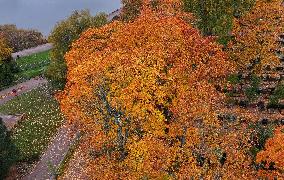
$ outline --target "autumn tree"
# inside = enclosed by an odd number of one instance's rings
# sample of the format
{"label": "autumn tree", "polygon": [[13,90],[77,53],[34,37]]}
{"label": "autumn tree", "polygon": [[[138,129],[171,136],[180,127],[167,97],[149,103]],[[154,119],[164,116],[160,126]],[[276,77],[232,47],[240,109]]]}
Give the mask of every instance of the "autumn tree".
{"label": "autumn tree", "polygon": [[265,0],[257,0],[255,5],[250,12],[238,19],[234,20],[233,36],[235,37],[230,47],[230,50],[232,58],[238,65],[240,70],[247,70],[252,71],[256,73],[260,72],[264,67],[268,65],[272,68],[280,64],[278,57],[275,54],[275,53],[279,47],[278,41],[278,36],[284,32],[284,6],[281,4],[283,0],[273,0],[269,1]]}
{"label": "autumn tree", "polygon": [[[227,170],[231,170],[234,177],[239,178],[249,171],[249,161],[245,153],[245,147],[241,150],[231,148],[239,136],[233,132],[228,133],[219,131],[220,125],[216,112],[218,102],[224,97],[217,92],[214,85],[223,81],[227,74],[234,70],[234,66],[222,50],[222,46],[218,45],[213,37],[203,37],[198,30],[183,19],[182,13],[169,13],[177,10],[178,3],[174,1],[167,1],[158,12],[147,8],[143,9],[140,16],[136,19],[129,23],[114,22],[98,29],[90,29],[83,33],[65,56],[68,69],[66,89],[58,96],[63,111],[70,122],[77,124],[86,133],[85,140],[82,145],[87,162],[84,174],[88,175],[90,179],[105,178],[113,179],[166,178],[184,177],[205,178],[225,176]],[[248,169],[244,172],[239,170],[244,165]],[[239,148],[243,146],[240,140]],[[227,158],[230,163],[226,163]]]}
{"label": "autumn tree", "polygon": [[283,160],[284,152],[284,145],[283,147],[284,141],[284,127],[280,126],[275,130],[275,134],[272,138],[268,139],[265,145],[265,149],[257,154],[256,160],[259,164],[260,172],[259,171],[260,176],[264,177],[268,177],[272,179],[276,177],[281,178],[279,177],[284,178],[284,158]]}
{"label": "autumn tree", "polygon": [[12,49],[8,47],[8,46],[4,38],[0,38],[0,64],[1,64],[7,59],[11,56],[12,52]]}

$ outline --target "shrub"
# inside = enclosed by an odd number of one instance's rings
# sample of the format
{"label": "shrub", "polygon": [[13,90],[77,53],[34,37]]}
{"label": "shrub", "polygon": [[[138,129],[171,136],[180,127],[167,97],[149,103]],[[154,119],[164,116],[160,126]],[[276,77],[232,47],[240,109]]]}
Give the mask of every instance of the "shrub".
{"label": "shrub", "polygon": [[67,67],[64,61],[60,62],[58,61],[52,61],[45,72],[45,74],[52,82],[53,86],[59,89],[60,89],[64,88],[65,82],[66,80],[65,79]]}
{"label": "shrub", "polygon": [[2,64],[0,64],[0,89],[4,87],[9,86],[14,80],[14,73],[17,72],[16,63],[11,60],[8,61],[10,62],[5,62]]}
{"label": "shrub", "polygon": [[22,51],[20,50],[26,49],[37,46],[42,44],[47,43],[47,41],[40,32],[39,32],[35,30],[29,30],[19,29],[14,25],[1,25],[0,28],[0,36],[4,37],[7,41],[8,46],[12,48],[13,50],[13,52]]}
{"label": "shrub", "polygon": [[229,83],[234,85],[239,84],[241,80],[238,74],[231,74],[233,75],[229,75],[227,79]]}
{"label": "shrub", "polygon": [[12,59],[11,55],[12,49],[8,47],[3,39],[0,39],[0,89],[11,84],[13,82],[14,78],[14,72],[15,74],[18,70],[16,64]]}
{"label": "shrub", "polygon": [[136,18],[140,13],[142,6],[142,2],[144,1],[140,0],[122,0],[123,7],[122,9],[122,13],[121,17],[123,21],[130,21]]}
{"label": "shrub", "polygon": [[204,35],[214,35],[218,36],[220,44],[227,44],[231,38],[230,31],[232,30],[234,17],[239,17],[245,13],[254,4],[254,0],[243,0],[245,1],[235,0],[183,0],[184,6],[184,10],[190,12],[194,13],[197,18],[197,25]]}
{"label": "shrub", "polygon": [[72,15],[66,19],[60,22],[55,26],[48,39],[52,43],[54,48],[52,50],[50,55],[51,57],[51,63],[47,70],[45,74],[54,84],[59,84],[63,87],[65,83],[66,70],[66,66],[64,61],[64,57],[65,53],[69,50],[71,45],[73,41],[77,40],[82,32],[91,27],[99,27],[107,23],[106,15],[102,13],[97,15],[93,17],[88,10],[83,10],[81,11],[74,11]]}
{"label": "shrub", "polygon": [[273,105],[277,105],[281,99],[284,99],[284,84],[280,84],[282,85],[278,85],[271,96],[270,95],[270,99],[269,104],[273,106]]}
{"label": "shrub", "polygon": [[245,94],[247,98],[249,101],[250,102],[254,101],[259,95],[260,94],[259,90],[260,82],[260,78],[255,75],[252,75],[250,79],[250,85],[249,87],[245,89]]}
{"label": "shrub", "polygon": [[0,179],[4,179],[8,171],[10,166],[15,162],[17,158],[16,155],[17,154],[16,149],[10,138],[10,135],[3,123],[2,119],[0,117]]}

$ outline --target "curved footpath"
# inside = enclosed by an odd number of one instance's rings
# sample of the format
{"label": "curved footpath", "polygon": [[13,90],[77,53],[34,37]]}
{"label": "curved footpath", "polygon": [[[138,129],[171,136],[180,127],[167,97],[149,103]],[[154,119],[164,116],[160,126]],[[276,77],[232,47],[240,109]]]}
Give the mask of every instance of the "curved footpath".
{"label": "curved footpath", "polygon": [[12,53],[12,56],[15,60],[17,57],[18,56],[23,57],[28,56],[33,54],[42,52],[47,51],[53,48],[52,44],[50,43],[46,43],[48,44],[39,45],[39,46],[28,49],[14,53]]}
{"label": "curved footpath", "polygon": [[70,147],[72,142],[75,138],[76,131],[69,126],[69,125],[65,124],[60,128],[59,129],[57,134],[53,140],[52,140],[47,149],[40,159],[40,160],[35,166],[32,172],[23,178],[23,180],[39,180],[54,179],[52,175],[52,169],[57,168],[60,164],[69,148]]}
{"label": "curved footpath", "polygon": [[16,85],[2,91],[0,91],[0,105],[1,105],[9,101],[22,94],[37,88],[44,84],[47,84],[48,82],[46,79],[42,78],[33,78],[27,81]]}

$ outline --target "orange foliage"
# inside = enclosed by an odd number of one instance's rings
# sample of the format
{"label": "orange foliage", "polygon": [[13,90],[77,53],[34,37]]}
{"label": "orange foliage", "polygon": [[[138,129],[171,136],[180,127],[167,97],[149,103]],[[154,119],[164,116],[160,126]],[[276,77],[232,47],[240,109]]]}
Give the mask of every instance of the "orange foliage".
{"label": "orange foliage", "polygon": [[183,4],[182,0],[122,0],[122,8],[121,19],[124,21],[129,22],[127,21],[132,21],[140,15],[142,10],[149,9],[159,11],[160,13],[162,12],[166,12],[167,14],[172,13],[176,13],[176,11],[177,11],[181,12],[181,8]]}
{"label": "orange foliage", "polygon": [[[280,177],[280,176],[282,172],[282,178],[284,178],[284,173],[283,175],[284,169],[284,126],[283,126],[276,129],[274,137],[268,139],[265,145],[265,149],[257,154],[256,161],[259,163],[264,163],[264,169],[266,169],[266,171],[261,171],[260,174],[263,175],[271,177],[272,180],[274,176],[276,176]],[[270,171],[268,173],[267,170],[268,170]]]}
{"label": "orange foliage", "polygon": [[0,36],[0,65],[2,64],[4,60],[9,59],[7,58],[11,57],[12,51],[12,49],[7,46],[5,39],[1,37],[1,33]]}
{"label": "orange foliage", "polygon": [[239,19],[235,19],[233,31],[233,36],[235,36],[235,42],[231,46],[231,52],[233,60],[237,62],[240,68],[241,69],[245,69],[247,65],[254,62],[260,62],[252,69],[259,73],[265,65],[271,65],[272,68],[280,64],[279,60],[275,54],[276,50],[279,48],[277,41],[280,34],[284,32],[284,6],[281,4],[283,0],[256,0],[256,4],[250,12],[244,16]]}
{"label": "orange foliage", "polygon": [[144,7],[139,17],[130,23],[114,22],[103,27],[90,29],[83,33],[65,56],[68,68],[67,83],[64,91],[58,96],[62,110],[71,123],[77,123],[86,135],[80,149],[85,149],[83,153],[86,158],[86,164],[82,173],[87,175],[89,179],[172,179],[177,178],[181,179],[194,178],[214,179],[219,178],[230,179],[254,179],[257,172],[251,167],[252,161],[248,153],[251,147],[249,140],[251,132],[247,124],[241,123],[238,119],[231,123],[220,122],[217,117],[216,111],[223,96],[215,90],[214,85],[222,82],[227,75],[235,70],[235,65],[229,61],[221,46],[216,43],[212,37],[202,37],[199,31],[184,20],[182,14],[170,0],[156,11]]}
{"label": "orange foliage", "polygon": [[[131,177],[135,178],[147,177],[158,178],[175,175],[178,169],[184,165],[192,170],[188,176],[199,174],[195,158],[192,154],[195,145],[199,143],[199,135],[198,130],[194,125],[195,119],[201,118],[205,123],[218,125],[214,111],[217,101],[222,97],[216,91],[212,82],[223,79],[227,74],[233,70],[233,65],[228,60],[226,55],[212,38],[203,38],[197,30],[187,23],[178,15],[163,12],[172,10],[168,4],[164,10],[152,12],[148,9],[144,9],[141,16],[131,23],[115,22],[98,29],[90,29],[81,35],[80,39],[73,44],[71,51],[67,53],[66,60],[68,67],[68,80],[65,90],[60,96],[61,106],[63,111],[71,122],[78,122],[89,135],[86,145],[92,150],[92,159],[85,171],[91,178],[95,178],[97,173],[103,178]],[[194,163],[184,163],[190,161]]]}

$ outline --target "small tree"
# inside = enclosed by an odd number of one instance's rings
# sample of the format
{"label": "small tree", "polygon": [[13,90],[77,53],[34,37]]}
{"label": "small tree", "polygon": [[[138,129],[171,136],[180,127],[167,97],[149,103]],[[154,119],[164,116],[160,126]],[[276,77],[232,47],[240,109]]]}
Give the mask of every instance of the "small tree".
{"label": "small tree", "polygon": [[65,84],[65,80],[66,72],[67,68],[65,63],[64,58],[65,53],[69,50],[72,43],[79,38],[80,34],[87,29],[91,27],[99,27],[107,23],[107,19],[105,14],[99,14],[93,17],[88,10],[84,10],[80,11],[74,11],[72,15],[66,19],[60,22],[55,26],[48,39],[52,43],[54,47],[51,52],[51,63],[46,72],[46,76],[54,82],[54,84],[59,84],[62,88]]}
{"label": "small tree", "polygon": [[280,100],[283,99],[284,99],[284,84],[281,84],[277,86],[273,93],[270,97],[270,99],[269,104],[273,106],[278,105]]}

